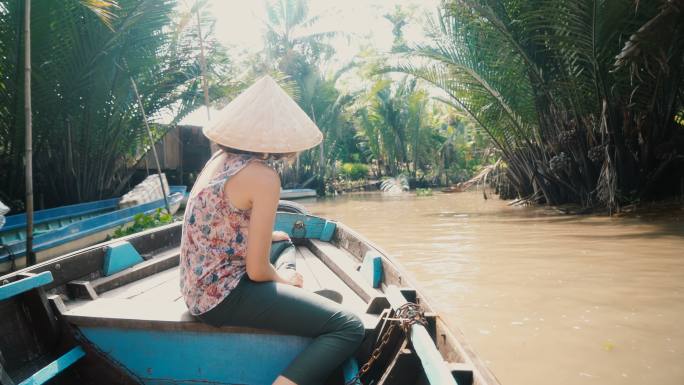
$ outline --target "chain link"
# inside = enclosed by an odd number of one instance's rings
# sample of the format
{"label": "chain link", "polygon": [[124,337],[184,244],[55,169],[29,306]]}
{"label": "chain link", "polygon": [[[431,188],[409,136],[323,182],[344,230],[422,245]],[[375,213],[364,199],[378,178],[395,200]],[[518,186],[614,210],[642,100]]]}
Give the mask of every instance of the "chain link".
{"label": "chain link", "polygon": [[371,354],[368,360],[360,367],[358,374],[344,384],[347,385],[362,385],[361,376],[368,372],[374,363],[381,355],[385,346],[389,341],[391,335],[398,324],[404,332],[404,339],[408,338],[411,326],[415,324],[428,325],[420,305],[411,302],[407,302],[395,311],[395,317],[392,318],[388,316],[384,317],[385,321],[392,322],[383,335]]}

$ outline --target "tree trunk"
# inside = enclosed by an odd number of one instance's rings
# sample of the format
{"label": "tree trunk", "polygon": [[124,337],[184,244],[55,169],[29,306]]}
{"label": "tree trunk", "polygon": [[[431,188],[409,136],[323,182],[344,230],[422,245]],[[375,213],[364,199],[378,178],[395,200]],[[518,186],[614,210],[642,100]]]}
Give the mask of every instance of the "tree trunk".
{"label": "tree trunk", "polygon": [[[199,38],[200,54],[200,61],[201,73],[205,107],[206,107],[208,122],[211,118],[209,100],[209,95],[206,62],[203,37],[201,27],[201,22],[199,10],[199,3],[200,2],[196,1],[196,13],[198,34]],[[218,151],[218,146],[214,142],[210,141],[210,152],[209,156],[211,157],[215,151]]]}
{"label": "tree trunk", "polygon": [[25,58],[24,67],[24,94],[25,124],[25,172],[26,194],[26,262],[29,266],[35,264],[35,255],[33,251],[33,203],[32,136],[32,118],[31,95],[31,45],[30,28],[31,6],[31,0],[25,0],[24,39]]}
{"label": "tree trunk", "polygon": [[[166,209],[168,214],[171,214],[170,206],[168,201],[167,192],[164,185],[163,181],[162,172],[160,165],[159,160],[156,149],[156,144],[153,138],[147,119],[141,98],[140,97],[137,86],[135,82],[131,76],[130,81],[137,101],[141,112],[142,117],[150,142],[157,169],[160,185]],[[162,142],[163,145],[163,139]]]}

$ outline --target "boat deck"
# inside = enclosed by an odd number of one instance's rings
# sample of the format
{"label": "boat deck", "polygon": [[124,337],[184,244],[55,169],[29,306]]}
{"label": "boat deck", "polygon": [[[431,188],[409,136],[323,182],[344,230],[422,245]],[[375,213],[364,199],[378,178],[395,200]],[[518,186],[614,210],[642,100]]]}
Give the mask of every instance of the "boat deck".
{"label": "boat deck", "polygon": [[[80,299],[66,302],[67,309],[63,314],[69,322],[81,326],[102,326],[183,330],[217,330],[210,326],[202,324],[188,312],[179,288],[179,268],[176,266],[111,290],[100,293],[96,300]],[[339,277],[317,256],[305,246],[298,246],[296,250],[296,267],[304,279],[303,290],[314,291],[321,289],[333,289],[342,295],[342,305],[359,315],[368,329],[375,328],[379,315],[367,314],[367,303]],[[177,248],[163,252],[158,258],[168,257],[178,252]]]}
{"label": "boat deck", "polygon": [[[84,362],[77,365],[78,372],[93,378],[103,375],[120,384],[122,378],[147,385],[172,383],[235,384],[252,385],[270,383],[312,342],[310,338],[260,329],[228,326],[217,328],[202,322],[188,312],[179,288],[179,241],[182,227],[176,223],[82,250],[36,266],[33,270],[6,277],[12,285],[28,284],[48,275],[50,284],[42,283],[49,298],[31,293],[45,307],[48,300],[61,319],[65,335],[72,336],[68,348],[86,352]],[[429,304],[397,265],[377,248],[345,226],[315,217],[281,211],[275,229],[286,230],[301,244],[295,251],[296,268],[304,278],[304,289],[312,292],[322,289],[334,290],[341,295],[343,306],[360,316],[366,329],[366,336],[360,348],[326,381],[325,385],[341,385],[358,373],[360,363],[366,362],[380,339],[386,344],[366,378],[384,384],[453,384],[456,377],[461,385],[499,384],[458,334],[454,335],[432,310]],[[410,341],[402,330],[389,334],[394,316],[416,304],[424,310],[424,322],[410,325]],[[58,326],[54,317],[47,317],[54,327]],[[57,349],[53,353],[61,356],[67,350]]]}

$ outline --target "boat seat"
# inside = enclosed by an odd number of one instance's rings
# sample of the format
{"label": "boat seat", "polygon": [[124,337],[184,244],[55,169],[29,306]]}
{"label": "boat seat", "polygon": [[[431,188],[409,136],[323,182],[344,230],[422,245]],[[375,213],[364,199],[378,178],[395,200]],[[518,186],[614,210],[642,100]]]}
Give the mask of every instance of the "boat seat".
{"label": "boat seat", "polygon": [[[269,334],[283,334],[271,330],[241,327],[226,326],[218,328],[204,323],[189,313],[183,301],[156,301],[152,299],[129,299],[107,298],[100,297],[96,300],[85,300],[71,301],[68,308],[61,315],[73,325],[88,327],[108,327],[157,330],[183,330],[199,332],[204,331],[234,333]],[[374,329],[378,321],[378,315],[362,314],[361,318],[368,332]]]}

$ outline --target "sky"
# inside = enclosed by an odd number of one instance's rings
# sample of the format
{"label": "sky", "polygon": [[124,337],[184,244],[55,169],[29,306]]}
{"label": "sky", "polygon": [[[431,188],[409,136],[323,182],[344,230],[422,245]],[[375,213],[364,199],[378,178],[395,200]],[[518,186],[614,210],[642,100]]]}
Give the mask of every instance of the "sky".
{"label": "sky", "polygon": [[[393,41],[392,24],[382,16],[391,13],[398,4],[404,9],[411,10],[416,19],[411,22],[403,29],[406,42],[416,42],[425,38],[419,20],[427,12],[434,13],[441,0],[309,0],[309,16],[321,16],[319,21],[311,30],[315,32],[335,31],[340,33],[330,42],[337,52],[323,70],[334,71],[351,61],[363,45],[369,44],[380,53],[390,51]],[[210,14],[216,21],[214,27],[214,36],[234,55],[245,52],[254,53],[263,50],[263,34],[266,17],[266,9],[264,0],[208,0],[203,11]],[[183,119],[182,124],[206,124],[206,113],[198,110]],[[194,4],[194,0],[187,0],[190,4]]]}
{"label": "sky", "polygon": [[[309,16],[319,15],[322,17],[313,30],[322,32],[327,31],[342,32],[347,38],[341,36],[331,41],[336,50],[335,60],[339,63],[348,62],[358,50],[359,43],[367,41],[381,51],[388,51],[391,47],[393,38],[391,23],[382,17],[385,14],[393,11],[396,5],[413,10],[415,15],[423,15],[425,11],[434,12],[441,0],[309,0]],[[216,20],[215,35],[226,46],[256,52],[263,48],[263,27],[266,17],[264,0],[208,0],[207,9]],[[422,29],[418,23],[411,23],[403,30],[407,41],[422,39]]]}

